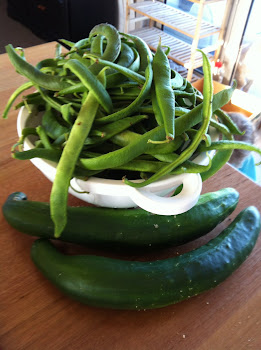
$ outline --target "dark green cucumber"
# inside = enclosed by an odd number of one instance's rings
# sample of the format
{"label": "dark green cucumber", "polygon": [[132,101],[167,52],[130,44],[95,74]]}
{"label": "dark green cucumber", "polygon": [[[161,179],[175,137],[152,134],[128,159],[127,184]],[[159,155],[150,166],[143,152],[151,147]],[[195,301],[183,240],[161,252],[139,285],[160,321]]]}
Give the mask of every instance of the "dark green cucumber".
{"label": "dark green cucumber", "polygon": [[100,307],[119,309],[149,309],[162,307],[179,302],[215,287],[229,276],[241,265],[251,252],[256,242],[260,229],[260,215],[256,207],[248,207],[238,215],[236,219],[218,236],[205,245],[185,254],[172,258],[147,262],[129,261],[91,255],[63,255],[48,240],[40,239],[35,241],[32,247],[31,256],[35,264],[45,276],[65,294],[83,303]]}
{"label": "dark green cucumber", "polygon": [[[226,188],[221,190],[201,195],[197,204],[191,209],[185,213],[174,216],[161,216],[152,214],[140,209],[118,209],[91,207],[68,207],[68,223],[59,239],[68,242],[92,246],[108,248],[117,247],[121,248],[128,247],[154,247],[175,245],[179,245],[193,240],[211,231],[233,211],[238,203],[239,195],[237,191],[231,188]],[[4,216],[10,225],[16,229],[24,233],[44,238],[53,238],[54,227],[50,215],[50,207],[48,203],[36,202],[27,200],[26,195],[20,192],[17,192],[10,195],[3,206],[3,212]]]}

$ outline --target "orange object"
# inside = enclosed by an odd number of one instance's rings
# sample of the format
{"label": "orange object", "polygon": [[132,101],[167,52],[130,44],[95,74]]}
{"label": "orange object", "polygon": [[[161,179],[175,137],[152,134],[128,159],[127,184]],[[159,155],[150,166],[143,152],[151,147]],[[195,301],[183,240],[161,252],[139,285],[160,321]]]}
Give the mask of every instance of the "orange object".
{"label": "orange object", "polygon": [[[252,97],[248,94],[244,92],[239,90],[235,90],[234,94],[233,93],[232,99],[229,103],[222,107],[223,110],[227,112],[236,112],[241,113],[248,117],[249,117],[255,112],[252,112],[238,105],[233,104],[232,102],[234,95],[239,95],[242,96],[241,101],[246,101]],[[225,89],[229,88],[229,86],[220,83],[215,81],[213,81],[214,89],[214,94]],[[204,78],[202,78],[191,84],[195,87],[200,91],[203,92],[203,86]],[[250,104],[249,102],[249,106],[252,106],[251,102]]]}

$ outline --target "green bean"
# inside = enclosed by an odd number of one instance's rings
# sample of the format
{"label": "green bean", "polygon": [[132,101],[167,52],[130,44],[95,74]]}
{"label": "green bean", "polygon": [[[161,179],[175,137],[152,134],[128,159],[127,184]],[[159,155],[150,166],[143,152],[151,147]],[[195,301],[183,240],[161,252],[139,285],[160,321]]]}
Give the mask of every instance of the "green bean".
{"label": "green bean", "polygon": [[134,58],[132,62],[129,66],[127,66],[125,67],[135,72],[138,72],[140,67],[140,57],[138,52],[134,47],[130,48],[132,49],[134,56]]}
{"label": "green bean", "polygon": [[70,129],[60,124],[57,119],[55,115],[53,110],[51,108],[47,108],[44,112],[41,123],[45,130],[48,136],[52,138],[54,140],[61,136],[63,134],[67,133],[69,130]]}
{"label": "green bean", "polygon": [[45,74],[48,75],[52,76],[56,75],[56,74],[61,76],[64,75],[61,70],[53,67],[44,67],[43,69],[42,67],[40,71]]}
{"label": "green bean", "polygon": [[45,104],[45,103],[41,97],[40,95],[35,94],[35,96],[31,96],[30,98],[24,97],[23,96],[23,100],[16,105],[14,107],[15,111],[16,110],[22,107],[26,107],[28,110],[28,106],[30,105],[39,106],[44,106]]}
{"label": "green bean", "polygon": [[63,147],[63,146],[66,142],[67,141],[69,136],[69,131],[68,133],[62,134],[55,140],[54,140],[52,144],[55,148],[62,147]]}
{"label": "green bean", "polygon": [[[154,144],[154,147],[144,152],[152,155],[167,154],[171,153],[177,150],[183,143],[184,138],[183,138],[182,134],[177,136],[174,140],[168,143],[162,144]],[[124,147],[131,143],[132,141],[137,140],[142,137],[142,135],[137,134],[129,130],[126,130],[116,135],[111,138],[111,141],[118,145],[122,147]],[[161,126],[162,130],[164,129],[163,125],[162,127]]]}
{"label": "green bean", "polygon": [[194,101],[195,94],[193,91],[193,93],[180,90],[174,90],[175,97],[187,97],[188,99],[192,97]]}
{"label": "green bean", "polygon": [[96,62],[95,64],[99,64],[104,67],[110,67],[116,70],[120,73],[124,75],[128,78],[137,82],[140,84],[144,84],[145,80],[144,76],[138,73],[137,73],[131,69],[118,65],[115,63],[101,59],[91,54],[87,54],[84,56],[90,58]]}
{"label": "green bean", "polygon": [[171,170],[170,175],[176,175],[184,173],[203,173],[203,174],[209,170],[211,168],[212,164],[212,160],[209,156],[209,161],[208,165],[203,165],[197,164],[189,160],[185,161],[183,164],[172,171]]}
{"label": "green bean", "polygon": [[61,90],[56,93],[55,92],[55,96],[60,96],[73,94],[77,93],[81,93],[87,91],[87,89],[85,85],[81,82],[78,82],[77,84],[71,85],[66,88]]}
{"label": "green bean", "polygon": [[196,95],[193,91],[193,93],[184,91],[180,91],[174,90],[174,92],[175,98],[177,102],[180,107],[193,107],[195,106],[197,101],[196,100]]}
{"label": "green bean", "polygon": [[38,148],[34,148],[29,150],[18,152],[13,152],[11,156],[15,159],[23,160],[27,160],[35,158],[39,158],[51,161],[57,163],[58,163],[61,155],[62,151],[57,149],[50,149]]}
{"label": "green bean", "polygon": [[219,131],[223,134],[226,135],[230,135],[231,132],[230,131],[224,124],[218,122],[213,119],[211,119],[210,122],[210,126],[214,127],[215,129]]}
{"label": "green bean", "polygon": [[7,118],[9,112],[14,102],[21,93],[30,88],[34,85],[33,84],[32,82],[27,82],[23,84],[13,92],[9,99],[3,112],[2,116],[4,119]]}
{"label": "green bean", "polygon": [[[153,106],[151,105],[144,105],[139,108],[139,112],[144,113],[150,114],[154,114]],[[175,116],[181,116],[191,111],[190,110],[190,109],[185,108],[181,107],[175,107]],[[152,94],[152,89],[151,92]]]}
{"label": "green bean", "polygon": [[176,97],[176,101],[178,105],[179,106],[183,108],[192,108],[195,104],[194,105],[192,101],[191,103],[191,100],[186,97],[185,98],[183,97]]}
{"label": "green bean", "polygon": [[209,147],[210,146],[212,141],[210,135],[206,133],[203,135],[202,141],[203,140],[204,141],[207,147]]}
{"label": "green bean", "polygon": [[115,88],[113,88],[109,90],[111,96],[120,95],[124,95],[137,97],[139,95],[140,91],[140,87],[137,85],[135,86],[124,89],[123,87]]}
{"label": "green bean", "polygon": [[[68,190],[77,160],[86,139],[91,129],[93,121],[97,112],[99,105],[95,94],[91,90],[84,102],[72,128],[67,142],[63,150],[61,157],[57,166],[56,173],[51,192],[50,199],[50,207],[51,215],[55,228],[54,236],[59,237],[65,227],[67,220],[67,208]],[[98,79],[101,80],[101,85],[105,84],[105,70],[103,70],[98,74]]]}
{"label": "green bean", "polygon": [[35,128],[31,127],[26,127],[22,129],[22,132],[20,137],[17,143],[16,143],[12,146],[11,151],[12,153],[15,152],[16,147],[19,147],[23,145],[25,138],[32,135],[36,136],[38,135]]}
{"label": "green bean", "polygon": [[127,131],[124,131],[115,135],[115,136],[111,138],[111,141],[120,146],[120,147],[124,147],[128,145],[129,143],[142,137],[142,135],[141,135],[129,130],[125,130]]}
{"label": "green bean", "polygon": [[45,105],[45,101],[42,98],[39,92],[36,93],[27,95],[28,96],[23,96],[23,100],[19,103],[14,106],[15,111],[16,110],[19,109],[24,106],[32,105],[37,106],[43,106]]}
{"label": "green bean", "polygon": [[155,145],[148,143],[148,140],[153,138],[161,140],[164,135],[164,129],[161,127],[157,127],[149,131],[143,135],[126,146],[118,150],[104,154],[98,157],[89,159],[85,159],[81,158],[79,162],[81,166],[89,170],[101,170],[119,166],[127,162],[132,160],[143,153],[147,152],[147,151],[152,149]]}
{"label": "green bean", "polygon": [[59,42],[67,46],[73,48],[71,47],[75,46],[75,43],[71,41],[64,39],[59,39]]}
{"label": "green bean", "polygon": [[41,141],[44,147],[44,148],[49,149],[53,149],[52,145],[51,144],[47,134],[43,126],[39,125],[40,126],[36,127],[37,134],[38,134]]}
{"label": "green bean", "polygon": [[189,112],[190,112],[190,110],[186,108],[180,107],[175,107],[175,116],[181,116]]}
{"label": "green bean", "polygon": [[[107,45],[101,57],[105,59],[106,60],[113,62],[116,60],[119,55],[121,47],[121,42],[119,34],[117,30],[111,25],[106,23],[104,24],[100,24],[94,27],[91,31],[89,35],[90,40],[94,40],[93,39],[96,35],[100,35],[106,38]],[[103,67],[102,65],[95,63],[89,67],[89,70],[95,75],[97,75]]]}
{"label": "green bean", "polygon": [[[187,81],[186,88],[186,92],[194,93],[194,88],[190,82],[191,81]],[[200,51],[199,49],[198,51]]]}
{"label": "green bean", "polygon": [[68,98],[64,96],[65,97],[58,96],[57,99],[60,103],[61,101],[61,109],[64,104],[70,104],[71,108],[72,106],[73,108],[70,109],[73,110],[74,107],[77,110],[79,110],[81,107],[81,99],[77,98],[73,99],[72,97]]}
{"label": "green bean", "polygon": [[[222,149],[224,150],[219,150],[217,151],[212,159],[212,163],[210,169],[209,169],[205,172],[201,174],[202,181],[204,181],[206,180],[218,172],[229,160],[233,152],[233,149],[228,149],[226,150]],[[229,140],[233,140],[233,136],[229,134],[227,134],[223,136],[223,138]]]}
{"label": "green bean", "polygon": [[[70,59],[76,59],[80,62],[87,68],[89,68],[91,65],[91,61],[88,59],[82,57],[79,53],[76,52],[70,55]],[[66,60],[63,61],[63,67],[64,65],[67,61],[68,60]],[[72,81],[73,86],[76,83]],[[69,83],[69,80],[68,81]]]}
{"label": "green bean", "polygon": [[110,97],[107,91],[97,78],[83,65],[78,61],[74,59],[70,59],[65,65],[65,68],[67,68],[71,70],[81,81],[87,89],[92,91],[92,93],[98,101],[106,111],[109,114],[112,110],[112,102]]}
{"label": "green bean", "polygon": [[159,126],[163,122],[165,130],[167,140],[171,140],[174,139],[175,131],[175,97],[172,89],[170,80],[171,74],[170,66],[169,61],[164,51],[162,50],[161,43],[159,43],[154,57],[152,66],[153,68],[153,77],[155,89],[156,98],[162,118],[158,117],[160,123]]}
{"label": "green bean", "polygon": [[182,88],[184,82],[184,78],[177,72],[172,69],[171,70],[171,85],[172,89],[178,89]]}
{"label": "green bean", "polygon": [[93,38],[92,37],[91,44],[91,53],[95,54],[99,56],[102,56],[103,52],[103,44],[104,36],[99,34],[98,35]]}
{"label": "green bean", "polygon": [[229,129],[232,134],[242,135],[244,134],[244,130],[243,133],[238,127],[236,124],[229,115],[222,110],[221,109],[217,109],[215,112],[215,113],[225,126]]}
{"label": "green bean", "polygon": [[[182,86],[181,86],[177,89],[184,91],[186,90],[188,81],[186,80],[188,79],[182,78],[183,79],[183,83]],[[171,74],[172,77],[174,75],[175,77],[175,72],[172,68],[171,71],[172,76]]]}
{"label": "green bean", "polygon": [[122,89],[126,88],[137,87],[140,85],[137,82],[133,81],[126,81],[115,85],[114,88],[124,88]]}
{"label": "green bean", "polygon": [[[133,62],[136,57],[136,56],[133,49],[126,44],[125,43],[121,43],[121,49],[120,54],[115,62],[116,64],[120,66],[126,67],[128,68]],[[116,74],[120,74],[114,69],[112,68],[107,70],[107,75]]]}
{"label": "green bean", "polygon": [[79,40],[73,45],[72,49],[76,49],[76,51],[80,51],[78,50],[88,47],[90,43],[90,38],[88,37],[89,38],[84,38]]}
{"label": "green bean", "polygon": [[121,49],[120,54],[116,62],[119,65],[125,67],[129,67],[133,62],[135,58],[135,55],[134,50],[127,45],[128,44],[122,43],[121,44]]}
{"label": "green bean", "polygon": [[[199,149],[200,153],[202,151],[219,150],[228,150],[241,149],[249,151],[253,151],[261,155],[261,149],[258,147],[248,143],[241,141],[219,140],[221,141],[212,142],[210,146],[205,145],[203,144],[199,146]],[[261,162],[257,164],[261,164]]]}
{"label": "green bean", "polygon": [[61,113],[62,117],[67,124],[71,126],[72,125],[74,120],[73,119],[73,115],[75,114],[72,108],[72,107],[71,103],[66,103],[61,106]]}
{"label": "green bean", "polygon": [[61,112],[61,109],[62,105],[59,101],[59,100],[54,97],[50,96],[49,97],[48,91],[47,91],[43,89],[39,86],[37,86],[37,88],[43,100],[50,106],[59,112]]}
{"label": "green bean", "polygon": [[[106,82],[107,88],[116,87],[118,84],[125,83],[128,78],[124,75],[119,72],[111,74],[110,73],[107,77],[107,84]],[[126,67],[127,68],[132,71],[136,73],[139,69],[140,65],[140,58],[138,53],[136,49],[134,48],[132,48],[132,50],[134,54],[134,59],[130,66]]]}
{"label": "green bean", "polygon": [[151,64],[149,63],[147,67],[145,72],[145,76],[146,80],[137,98],[129,105],[121,110],[114,113],[110,115],[100,118],[95,121],[95,124],[99,125],[101,124],[105,124],[122,119],[136,112],[138,109],[142,104],[148,95],[150,91],[153,75]]}
{"label": "green bean", "polygon": [[152,83],[151,92],[152,111],[154,113],[155,117],[156,120],[158,125],[164,125],[164,122],[161,110],[159,105],[158,102],[155,89],[155,85],[156,84]]}
{"label": "green bean", "polygon": [[121,120],[106,125],[100,128],[99,132],[100,132],[102,136],[98,137],[90,137],[85,140],[85,145],[90,145],[100,143],[112,138],[115,135],[130,127],[131,126],[136,124],[143,120],[148,118],[147,115],[137,115],[135,116],[127,117]]}
{"label": "green bean", "polygon": [[134,43],[137,49],[141,60],[140,67],[140,71],[145,71],[146,68],[148,64],[148,60],[150,62],[152,62],[153,58],[151,51],[145,41],[141,38],[140,37],[129,34],[123,33],[119,33],[126,38],[131,39]]}
{"label": "green bean", "polygon": [[42,60],[41,61],[37,63],[35,67],[40,70],[42,70],[44,68],[50,67],[57,68],[58,64],[57,60],[49,58]]}
{"label": "green bean", "polygon": [[11,44],[6,46],[6,51],[8,55],[11,62],[19,73],[28,78],[34,85],[38,85],[49,90],[56,91],[66,88],[69,84],[65,81],[60,76],[54,75],[50,75],[42,73],[39,69],[36,68],[27,62],[15,52],[15,50]]}
{"label": "green bean", "polygon": [[[141,172],[150,173],[155,173],[160,170],[162,164],[165,165],[164,162],[155,161],[140,159],[136,159],[119,166],[111,169],[116,170],[124,170]],[[173,170],[170,174],[171,175],[176,175],[186,173],[203,173],[209,170],[211,166],[211,158],[210,161],[208,165],[207,166],[199,165],[190,161],[186,161],[180,166]]]}
{"label": "green bean", "polygon": [[106,37],[107,41],[107,45],[104,52],[102,56],[104,60],[112,61],[113,62],[116,60],[120,53],[121,46],[121,42],[119,34],[115,27],[109,24],[105,23],[103,24],[99,24],[94,27],[90,32],[89,36],[90,40],[94,37],[94,36],[99,35]]}

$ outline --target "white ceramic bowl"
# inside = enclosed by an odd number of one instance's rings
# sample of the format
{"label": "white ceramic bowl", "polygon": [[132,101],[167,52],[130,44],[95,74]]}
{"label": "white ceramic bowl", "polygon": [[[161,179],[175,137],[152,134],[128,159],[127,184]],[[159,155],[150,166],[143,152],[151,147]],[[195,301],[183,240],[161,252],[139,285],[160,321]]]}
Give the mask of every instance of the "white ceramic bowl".
{"label": "white ceramic bowl", "polygon": [[[198,174],[180,174],[182,175],[167,176],[162,179],[142,188],[137,189],[125,184],[120,180],[100,179],[102,178],[92,177],[85,181],[75,178],[71,179],[71,186],[69,189],[69,193],[82,200],[98,206],[114,208],[130,208],[139,206],[149,212],[160,215],[176,215],[189,210],[196,204],[200,195],[202,188],[201,176]],[[49,180],[53,182],[56,172],[56,164],[50,161],[35,158],[30,160]],[[23,129],[26,125],[26,122],[28,117],[28,113],[27,109],[23,107],[19,112],[17,122],[17,131],[20,138]],[[209,160],[205,153],[192,160],[198,164],[207,165]],[[24,150],[28,150],[34,148],[34,144],[27,137],[24,142]],[[181,184],[183,184],[183,189],[177,196],[170,197],[174,190]],[[209,156],[213,156],[213,151]],[[135,180],[138,182],[143,180]]]}

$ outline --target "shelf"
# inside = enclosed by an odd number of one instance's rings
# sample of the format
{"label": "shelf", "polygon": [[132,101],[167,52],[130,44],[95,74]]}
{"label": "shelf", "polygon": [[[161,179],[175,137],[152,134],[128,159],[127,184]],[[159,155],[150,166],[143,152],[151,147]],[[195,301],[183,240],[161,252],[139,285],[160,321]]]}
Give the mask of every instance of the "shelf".
{"label": "shelf", "polygon": [[[190,61],[191,55],[191,45],[188,44],[154,27],[144,27],[144,28],[130,32],[133,34],[141,38],[147,43],[151,50],[156,51],[160,37],[162,44],[170,47],[170,52],[168,56],[170,59],[176,62],[180,65],[189,68]],[[193,67],[197,68],[202,66],[202,57],[200,53],[196,51]],[[208,55],[209,59],[211,60],[213,56]]]}
{"label": "shelf", "polygon": [[[176,9],[172,7],[158,1],[145,1],[127,5],[129,9],[134,11],[153,20],[188,36],[194,38],[197,25],[197,18],[182,11]],[[220,27],[215,26],[207,22],[202,20],[200,28],[199,37],[200,39],[220,32]]]}

